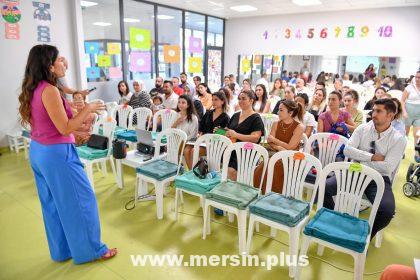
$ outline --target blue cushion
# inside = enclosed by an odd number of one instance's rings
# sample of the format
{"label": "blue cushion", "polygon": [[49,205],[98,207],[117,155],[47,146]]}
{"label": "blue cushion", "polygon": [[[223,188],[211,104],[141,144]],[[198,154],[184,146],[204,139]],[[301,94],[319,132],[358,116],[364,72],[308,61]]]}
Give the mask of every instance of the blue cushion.
{"label": "blue cushion", "polygon": [[106,157],[108,153],[108,149],[103,150],[97,149],[92,148],[85,145],[77,147],[76,147],[79,157],[84,159],[91,160],[102,158]]}
{"label": "blue cushion", "polygon": [[203,179],[198,178],[193,172],[194,171],[189,171],[175,178],[175,187],[201,194],[204,194],[215,186],[221,181],[221,177],[218,173],[215,178],[208,178],[207,177]]}
{"label": "blue cushion", "polygon": [[159,181],[170,177],[176,175],[178,167],[178,165],[164,160],[156,160],[151,162],[141,166],[141,167],[137,168],[137,173],[142,174],[146,176],[151,177]]}
{"label": "blue cushion", "polygon": [[250,212],[273,221],[292,227],[299,223],[303,218],[309,214],[309,203],[304,201],[298,200],[291,197],[286,197],[283,195],[276,193],[272,192],[258,198],[253,202],[249,206]]}
{"label": "blue cushion", "polygon": [[323,240],[360,253],[364,251],[366,244],[366,239],[369,232],[369,226],[368,221],[361,219],[355,217],[347,214],[343,214],[326,208],[321,208],[305,228],[304,232],[306,235],[315,237]]}
{"label": "blue cushion", "polygon": [[258,195],[258,189],[250,186],[233,181],[228,180],[216,185],[213,189],[206,193],[206,198],[218,202],[235,207],[242,210],[246,208]]}

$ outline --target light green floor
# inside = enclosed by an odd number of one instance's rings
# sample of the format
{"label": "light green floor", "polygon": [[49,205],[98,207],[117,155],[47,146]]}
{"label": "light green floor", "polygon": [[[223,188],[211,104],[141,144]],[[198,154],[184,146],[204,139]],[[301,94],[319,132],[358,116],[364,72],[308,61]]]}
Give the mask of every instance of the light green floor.
{"label": "light green floor", "polygon": [[[82,265],[75,265],[70,261],[62,263],[55,263],[50,260],[43,224],[41,210],[29,162],[24,159],[23,153],[15,154],[7,153],[0,157],[0,279],[169,279],[287,279],[288,271],[286,267],[275,267],[270,271],[260,267],[150,267],[133,267],[130,258],[130,254],[182,254],[186,255],[237,254],[237,231],[233,224],[226,226],[228,222],[225,217],[218,217],[212,224],[212,234],[205,240],[201,239],[202,220],[198,200],[185,195],[185,205],[180,209],[185,213],[180,215],[178,222],[173,221],[173,192],[165,200],[164,220],[157,221],[154,202],[144,202],[131,211],[124,210],[124,204],[133,196],[134,170],[125,168],[126,188],[122,190],[118,189],[110,172],[104,179],[99,172],[95,173],[96,193],[99,207],[103,239],[108,245],[119,249],[119,256],[106,262],[98,262]],[[365,272],[365,279],[378,279],[380,274],[375,272],[382,271],[386,265],[394,263],[412,265],[414,257],[420,257],[420,199],[409,199],[404,196],[401,189],[409,161],[404,159],[394,190],[397,203],[397,214],[385,232],[382,247],[378,249],[370,245]],[[344,270],[353,271],[353,261],[349,256],[326,249],[321,260],[315,258],[316,249],[313,245],[309,252],[310,265],[302,270],[302,279],[352,279],[353,274]],[[275,240],[259,235],[254,235],[252,253],[257,254],[262,258],[270,254],[277,254],[281,251],[287,252],[288,236],[279,232]],[[262,225],[259,233],[268,236],[270,231]],[[411,159],[413,152],[409,151],[406,158]]]}

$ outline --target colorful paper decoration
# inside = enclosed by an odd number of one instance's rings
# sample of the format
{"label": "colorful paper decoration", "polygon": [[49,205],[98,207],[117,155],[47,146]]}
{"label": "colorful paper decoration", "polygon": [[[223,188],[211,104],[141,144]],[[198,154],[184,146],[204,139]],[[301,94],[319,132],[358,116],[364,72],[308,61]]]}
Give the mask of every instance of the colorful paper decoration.
{"label": "colorful paper decoration", "polygon": [[98,66],[101,67],[110,67],[111,65],[111,57],[108,55],[98,55],[97,60]]}
{"label": "colorful paper decoration", "polygon": [[262,59],[261,55],[254,55],[254,64],[260,64],[261,62],[261,57]]}
{"label": "colorful paper decoration", "polygon": [[38,42],[51,42],[50,28],[49,26],[51,22],[51,15],[49,11],[50,7],[50,4],[46,3],[36,2],[32,2],[34,7],[36,8],[33,15],[33,18],[37,20],[38,24],[37,29],[38,39],[37,37]]}
{"label": "colorful paper decoration", "polygon": [[121,44],[119,43],[107,43],[107,53],[110,55],[116,55],[121,54]]}
{"label": "colorful paper decoration", "polygon": [[242,73],[246,73],[250,71],[250,60],[246,58],[244,58],[242,59],[241,68],[242,68],[241,71]]}
{"label": "colorful paper decoration", "polygon": [[130,67],[129,67],[131,72],[150,72],[151,70],[151,56],[150,52],[131,52],[130,55]]}
{"label": "colorful paper decoration", "polygon": [[90,68],[86,68],[86,74],[88,79],[96,79],[100,77],[100,69],[97,67],[88,67]]}
{"label": "colorful paper decoration", "polygon": [[203,64],[202,62],[202,58],[200,57],[189,57],[188,60],[188,71],[191,73],[201,73],[203,69],[202,68]]}
{"label": "colorful paper decoration", "polygon": [[190,38],[189,36],[189,51],[192,53],[202,53],[202,42],[201,38],[196,38],[191,36]]}
{"label": "colorful paper decoration", "polygon": [[19,22],[21,19],[21,12],[18,6],[16,5],[19,5],[19,1],[2,1],[1,6],[2,4],[2,16],[5,21],[12,24]]}
{"label": "colorful paper decoration", "polygon": [[271,68],[272,64],[272,59],[264,59],[264,69],[268,69]]}
{"label": "colorful paper decoration", "polygon": [[164,58],[164,62],[167,63],[180,63],[180,46],[176,45],[164,45],[163,48]]}
{"label": "colorful paper decoration", "polygon": [[88,54],[98,54],[100,49],[100,44],[97,42],[86,42],[84,43],[85,47],[85,53]]}
{"label": "colorful paper decoration", "polygon": [[8,39],[12,39],[19,40],[20,38],[20,33],[19,24],[17,24],[5,23],[5,38]]}
{"label": "colorful paper decoration", "polygon": [[114,79],[122,78],[122,72],[120,67],[110,67],[109,70],[109,78]]}
{"label": "colorful paper decoration", "polygon": [[151,48],[151,34],[150,30],[137,28],[133,27],[130,27],[129,31],[130,35],[130,48],[132,49],[145,50],[150,50]]}

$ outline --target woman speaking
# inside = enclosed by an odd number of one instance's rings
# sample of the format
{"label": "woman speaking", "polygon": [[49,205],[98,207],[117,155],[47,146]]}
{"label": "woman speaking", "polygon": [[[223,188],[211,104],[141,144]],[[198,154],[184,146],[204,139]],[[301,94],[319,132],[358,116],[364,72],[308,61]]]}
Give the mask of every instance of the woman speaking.
{"label": "woman speaking", "polygon": [[89,103],[73,118],[70,106],[60,93],[56,86],[58,78],[64,77],[66,69],[62,59],[56,47],[48,45],[36,45],[30,51],[22,84],[22,91],[19,96],[20,105],[19,109],[22,125],[31,125],[30,161],[34,174],[39,197],[41,204],[45,228],[51,256],[54,261],[60,262],[72,258],[75,264],[79,264],[100,259],[110,259],[118,253],[116,249],[108,249],[106,245],[101,242],[100,233],[100,226],[96,199],[74,145],[75,140],[72,132],[79,128],[89,113],[106,108],[99,103]]}

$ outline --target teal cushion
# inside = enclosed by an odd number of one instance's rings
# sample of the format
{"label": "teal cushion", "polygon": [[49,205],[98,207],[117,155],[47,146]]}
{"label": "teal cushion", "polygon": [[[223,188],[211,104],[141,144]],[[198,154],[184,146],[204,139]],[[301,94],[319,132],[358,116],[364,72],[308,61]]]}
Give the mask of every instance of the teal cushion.
{"label": "teal cushion", "polygon": [[146,176],[151,177],[159,181],[168,178],[177,174],[178,165],[164,160],[156,160],[151,162],[141,166],[141,167],[137,168],[137,173],[142,174]]}
{"label": "teal cushion", "polygon": [[242,210],[246,208],[258,195],[258,189],[250,186],[233,181],[227,180],[229,181],[222,182],[214,187],[213,189],[206,193],[206,198],[218,202],[232,206]]}
{"label": "teal cushion", "polygon": [[343,214],[326,208],[321,208],[304,229],[304,233],[309,236],[312,236],[354,251],[361,253],[364,251],[366,245],[366,241],[369,231],[369,226],[368,221],[361,219],[355,217],[347,214]]}
{"label": "teal cushion", "polygon": [[202,179],[198,178],[193,172],[194,171],[189,171],[175,178],[175,187],[201,194],[205,194],[208,190],[209,191],[215,186],[220,183],[221,179],[220,173],[215,176],[217,177],[212,178],[208,178]]}
{"label": "teal cushion", "polygon": [[272,192],[258,198],[249,205],[250,212],[273,221],[292,227],[299,223],[303,218],[309,214],[309,203],[289,197],[273,192]]}
{"label": "teal cushion", "polygon": [[103,150],[91,148],[85,145],[77,147],[76,147],[79,157],[84,159],[91,160],[102,158],[107,156],[108,152],[108,149]]}
{"label": "teal cushion", "polygon": [[22,136],[26,138],[30,138],[31,137],[30,134],[32,132],[25,129],[22,131]]}
{"label": "teal cushion", "polygon": [[[137,142],[137,135],[135,130],[129,130],[123,129],[115,132],[115,137],[118,139],[127,140],[125,141],[133,142]],[[159,132],[152,132],[152,139],[155,141],[157,137],[158,133]],[[166,137],[165,135],[162,139],[162,143],[166,143]]]}

